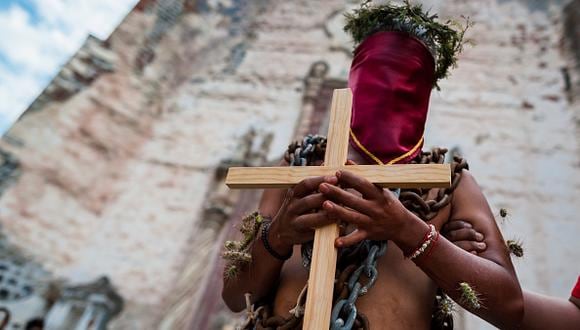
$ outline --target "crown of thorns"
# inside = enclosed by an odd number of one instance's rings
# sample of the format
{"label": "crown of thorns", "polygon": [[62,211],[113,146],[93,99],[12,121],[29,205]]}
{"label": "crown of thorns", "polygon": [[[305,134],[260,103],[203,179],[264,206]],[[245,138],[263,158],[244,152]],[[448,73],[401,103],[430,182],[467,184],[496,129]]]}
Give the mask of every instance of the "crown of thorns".
{"label": "crown of thorns", "polygon": [[438,81],[448,76],[450,69],[456,66],[458,56],[461,52],[465,43],[464,36],[471,23],[468,18],[463,17],[465,22],[464,24],[454,20],[448,20],[442,23],[438,21],[438,15],[423,11],[422,5],[412,5],[408,0],[401,4],[388,3],[381,5],[373,5],[370,0],[363,2],[359,8],[350,13],[345,13],[346,23],[344,30],[352,36],[356,47],[368,37],[374,33],[382,31],[395,31],[404,32],[421,40],[429,49],[435,60],[436,65],[434,87],[438,88]]}

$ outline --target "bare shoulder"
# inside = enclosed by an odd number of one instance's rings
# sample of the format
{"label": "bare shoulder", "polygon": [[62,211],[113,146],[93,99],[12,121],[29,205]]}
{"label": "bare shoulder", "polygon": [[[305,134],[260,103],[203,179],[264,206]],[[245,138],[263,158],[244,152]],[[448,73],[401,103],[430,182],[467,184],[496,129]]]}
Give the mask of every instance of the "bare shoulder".
{"label": "bare shoulder", "polygon": [[463,170],[461,180],[453,195],[449,222],[457,220],[465,221],[470,223],[476,231],[482,233],[485,237],[484,241],[488,247],[485,251],[478,255],[503,266],[511,265],[509,254],[503,237],[496,222],[492,211],[480,187],[469,171]]}

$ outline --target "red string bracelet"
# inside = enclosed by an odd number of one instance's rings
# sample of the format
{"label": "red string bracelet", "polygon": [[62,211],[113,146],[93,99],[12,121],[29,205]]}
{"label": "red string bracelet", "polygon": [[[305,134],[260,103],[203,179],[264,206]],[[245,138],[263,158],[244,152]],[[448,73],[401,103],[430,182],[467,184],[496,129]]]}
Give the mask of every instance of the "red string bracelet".
{"label": "red string bracelet", "polygon": [[428,237],[431,231],[431,229],[429,229],[425,234],[422,239],[420,243],[417,248],[415,248],[412,252],[408,253],[405,253],[404,256],[405,258],[409,258],[421,247],[424,242],[428,240]]}
{"label": "red string bracelet", "polygon": [[407,257],[412,260],[418,257],[424,253],[428,247],[432,244],[433,240],[437,237],[437,232],[435,226],[431,224],[429,224],[430,229],[427,233],[422,241],[419,245],[410,256]]}
{"label": "red string bracelet", "polygon": [[428,259],[429,257],[432,253],[435,248],[437,243],[440,236],[440,235],[441,234],[437,233],[435,238],[428,251],[426,255],[425,254],[425,259]]}

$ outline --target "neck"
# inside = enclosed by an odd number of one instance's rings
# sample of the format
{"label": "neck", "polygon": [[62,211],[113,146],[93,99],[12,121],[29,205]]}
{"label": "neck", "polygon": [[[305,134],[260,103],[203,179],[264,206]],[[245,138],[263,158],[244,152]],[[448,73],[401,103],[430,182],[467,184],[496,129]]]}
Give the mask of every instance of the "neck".
{"label": "neck", "polygon": [[357,164],[362,165],[376,165],[376,164],[369,162],[366,158],[361,155],[354,149],[349,144],[348,155],[348,159],[351,160]]}

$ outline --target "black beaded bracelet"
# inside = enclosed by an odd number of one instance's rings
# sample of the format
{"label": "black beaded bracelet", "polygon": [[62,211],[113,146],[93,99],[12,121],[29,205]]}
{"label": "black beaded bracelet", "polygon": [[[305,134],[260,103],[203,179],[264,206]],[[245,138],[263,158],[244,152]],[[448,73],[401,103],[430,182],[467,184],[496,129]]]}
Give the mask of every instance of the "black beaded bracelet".
{"label": "black beaded bracelet", "polygon": [[268,238],[269,229],[271,224],[271,221],[264,221],[262,226],[261,239],[266,250],[275,258],[281,261],[285,261],[289,259],[292,255],[292,250],[288,255],[284,256],[283,256],[278,253],[273,249],[269,243]]}

